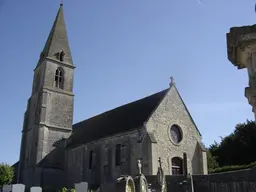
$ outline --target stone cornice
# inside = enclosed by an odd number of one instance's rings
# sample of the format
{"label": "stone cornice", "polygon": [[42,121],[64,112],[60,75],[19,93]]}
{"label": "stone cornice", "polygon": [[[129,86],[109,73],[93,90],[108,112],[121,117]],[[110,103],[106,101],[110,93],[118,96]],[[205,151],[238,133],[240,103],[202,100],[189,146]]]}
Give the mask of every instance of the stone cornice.
{"label": "stone cornice", "polygon": [[43,86],[43,90],[45,90],[52,91],[52,92],[64,94],[69,96],[73,96],[75,95],[71,92],[68,92],[61,89],[55,89],[51,87],[45,86]]}
{"label": "stone cornice", "polygon": [[59,130],[68,131],[72,132],[72,128],[61,127],[59,126],[54,125],[50,125],[44,122],[40,122],[39,124],[31,126],[27,129],[26,130],[22,130],[22,133],[27,132],[35,128],[40,128],[44,127],[44,126],[49,128],[50,129]]}
{"label": "stone cornice", "polygon": [[234,64],[239,69],[245,68],[246,66],[246,62],[249,55],[252,50],[251,50],[250,46],[256,44],[256,24],[251,26],[234,27],[230,28],[230,32],[226,34],[227,42],[227,50],[228,58],[232,64]]}
{"label": "stone cornice", "polygon": [[72,64],[64,62],[60,62],[59,60],[49,57],[47,57],[42,61],[41,60],[40,64],[38,64],[34,70],[34,71],[41,65],[46,61],[48,60],[55,63],[56,64],[60,65],[73,69],[76,67]]}
{"label": "stone cornice", "polygon": [[44,126],[50,129],[57,130],[70,131],[71,133],[72,129],[72,128],[61,127],[59,126],[54,125],[50,125],[46,123],[42,122],[40,122],[39,125],[40,127],[39,128],[43,126]]}
{"label": "stone cornice", "polygon": [[245,89],[245,97],[247,97],[249,104],[253,106],[256,106],[256,89],[255,88],[247,87]]}

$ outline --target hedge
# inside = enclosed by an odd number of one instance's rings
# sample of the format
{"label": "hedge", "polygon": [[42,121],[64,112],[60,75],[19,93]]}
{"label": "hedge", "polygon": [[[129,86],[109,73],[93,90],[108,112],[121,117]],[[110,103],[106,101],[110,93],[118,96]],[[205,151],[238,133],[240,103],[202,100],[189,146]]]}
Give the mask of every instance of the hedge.
{"label": "hedge", "polygon": [[210,169],[208,170],[210,174],[211,173],[219,173],[224,172],[235,171],[239,170],[248,169],[253,167],[256,166],[256,162],[252,162],[252,163],[245,165],[237,165],[225,166],[214,169]]}

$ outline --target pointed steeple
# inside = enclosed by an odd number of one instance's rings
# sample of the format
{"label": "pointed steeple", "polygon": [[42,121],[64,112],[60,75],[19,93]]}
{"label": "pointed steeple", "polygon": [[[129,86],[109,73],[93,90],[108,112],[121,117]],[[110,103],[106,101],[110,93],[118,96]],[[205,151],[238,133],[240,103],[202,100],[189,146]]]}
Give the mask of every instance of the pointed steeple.
{"label": "pointed steeple", "polygon": [[73,65],[73,63],[69,46],[65,22],[64,17],[63,8],[63,4],[60,4],[60,8],[59,9],[53,25],[47,40],[44,48],[42,52],[41,51],[40,59],[38,63],[38,65],[39,65],[41,61],[47,57],[53,59]]}

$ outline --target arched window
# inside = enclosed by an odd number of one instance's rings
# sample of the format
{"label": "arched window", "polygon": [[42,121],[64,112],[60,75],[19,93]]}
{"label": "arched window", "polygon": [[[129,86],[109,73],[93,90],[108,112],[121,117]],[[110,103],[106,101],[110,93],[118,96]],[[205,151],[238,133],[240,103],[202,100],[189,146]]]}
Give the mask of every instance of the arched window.
{"label": "arched window", "polygon": [[62,68],[58,68],[55,73],[55,87],[62,89],[63,89],[64,81],[64,70]]}
{"label": "arched window", "polygon": [[172,175],[179,175],[183,174],[183,163],[182,159],[178,157],[174,157],[173,159],[172,157]]}

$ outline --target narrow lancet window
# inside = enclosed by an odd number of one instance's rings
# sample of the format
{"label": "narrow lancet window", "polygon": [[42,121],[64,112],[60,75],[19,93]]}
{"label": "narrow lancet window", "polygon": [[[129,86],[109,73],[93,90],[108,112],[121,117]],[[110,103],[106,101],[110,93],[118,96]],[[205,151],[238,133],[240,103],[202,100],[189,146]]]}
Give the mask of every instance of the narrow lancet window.
{"label": "narrow lancet window", "polygon": [[89,153],[89,167],[88,165],[89,169],[92,169],[93,165],[93,153],[94,153],[92,149]]}
{"label": "narrow lancet window", "polygon": [[63,89],[64,81],[64,72],[62,68],[58,68],[55,73],[55,87],[62,89]]}
{"label": "narrow lancet window", "polygon": [[65,53],[62,51],[61,50],[59,57],[60,61],[63,62],[64,60]]}
{"label": "narrow lancet window", "polygon": [[117,144],[116,146],[115,159],[115,164],[116,166],[120,166],[121,164],[121,147],[122,149],[121,144]]}

